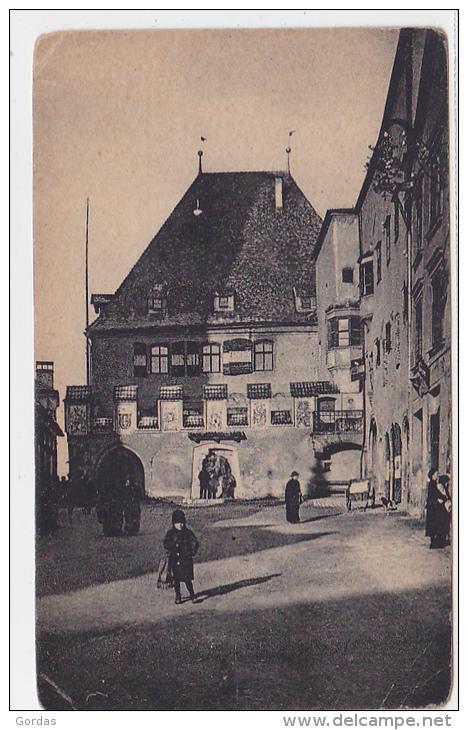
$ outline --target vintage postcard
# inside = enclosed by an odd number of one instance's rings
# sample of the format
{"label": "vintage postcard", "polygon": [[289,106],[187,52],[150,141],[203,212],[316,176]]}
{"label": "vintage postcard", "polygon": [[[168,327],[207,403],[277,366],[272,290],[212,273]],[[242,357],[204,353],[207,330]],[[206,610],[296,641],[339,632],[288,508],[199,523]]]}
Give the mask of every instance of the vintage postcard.
{"label": "vintage postcard", "polygon": [[48,719],[57,711],[279,711],[293,725],[296,715],[407,711],[457,709],[457,684],[453,568],[456,545],[457,479],[452,391],[456,382],[452,353],[454,239],[454,32],[455,12],[444,12],[441,24],[415,22],[401,10],[399,22],[340,24],[338,11],[334,26],[63,29],[36,38],[33,68],[33,129],[36,677],[38,702]]}

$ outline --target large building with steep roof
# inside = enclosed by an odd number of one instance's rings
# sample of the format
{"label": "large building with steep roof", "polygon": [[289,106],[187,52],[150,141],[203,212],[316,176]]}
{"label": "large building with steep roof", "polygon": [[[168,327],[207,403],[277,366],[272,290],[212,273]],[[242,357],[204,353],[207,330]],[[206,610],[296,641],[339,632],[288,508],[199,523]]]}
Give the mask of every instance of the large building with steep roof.
{"label": "large building with steep roof", "polygon": [[[286,479],[293,468],[301,472],[304,486],[313,479],[316,464],[312,431],[330,432],[337,427],[329,409],[346,412],[348,400],[332,380],[320,357],[318,341],[315,248],[323,222],[288,172],[243,172],[205,173],[200,173],[115,293],[92,296],[98,316],[87,331],[90,348],[90,377],[88,385],[69,387],[65,401],[71,477],[83,471],[99,484],[117,454],[125,450],[127,467],[147,495],[200,498],[199,473],[208,456],[235,478],[235,496],[252,497],[282,493]],[[354,402],[354,427],[362,415],[358,396]],[[223,474],[219,475],[216,497],[223,494]]]}

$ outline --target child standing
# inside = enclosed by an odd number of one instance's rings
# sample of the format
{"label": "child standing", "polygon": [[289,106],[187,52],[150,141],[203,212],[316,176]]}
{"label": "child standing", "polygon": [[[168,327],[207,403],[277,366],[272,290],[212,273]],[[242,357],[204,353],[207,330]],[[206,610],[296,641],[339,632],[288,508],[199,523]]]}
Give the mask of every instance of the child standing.
{"label": "child standing", "polygon": [[186,586],[192,601],[196,601],[196,597],[192,583],[194,575],[193,564],[193,558],[197,552],[199,547],[199,543],[193,532],[186,527],[186,520],[184,512],[177,508],[172,515],[172,523],[173,527],[168,531],[164,539],[163,545],[168,555],[169,563],[169,568],[173,577],[176,597],[175,604],[182,604],[181,593],[181,582],[184,582]]}

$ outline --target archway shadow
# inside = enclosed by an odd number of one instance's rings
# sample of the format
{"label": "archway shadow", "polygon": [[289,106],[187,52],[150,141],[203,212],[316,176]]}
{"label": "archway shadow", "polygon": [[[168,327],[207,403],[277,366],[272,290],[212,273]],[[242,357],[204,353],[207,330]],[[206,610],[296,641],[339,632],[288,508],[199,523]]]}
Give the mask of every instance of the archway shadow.
{"label": "archway shadow", "polygon": [[279,577],[283,574],[279,573],[255,578],[244,579],[237,582],[216,587],[197,593],[197,602],[200,603],[208,599],[218,595],[224,595],[245,587],[262,584],[270,580],[275,577]]}
{"label": "archway shadow", "polygon": [[319,520],[327,519],[331,517],[338,516],[345,513],[342,511],[338,512],[336,512],[324,515],[322,515],[311,517],[307,519],[301,519],[300,523],[298,524],[304,524],[312,522],[321,521]]}

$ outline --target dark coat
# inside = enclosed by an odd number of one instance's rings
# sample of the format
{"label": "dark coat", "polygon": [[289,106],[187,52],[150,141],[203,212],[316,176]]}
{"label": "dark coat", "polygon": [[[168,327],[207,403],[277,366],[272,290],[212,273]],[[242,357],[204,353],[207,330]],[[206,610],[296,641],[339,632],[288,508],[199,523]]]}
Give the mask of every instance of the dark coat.
{"label": "dark coat", "polygon": [[184,526],[180,531],[173,527],[168,531],[164,539],[164,547],[169,557],[169,566],[175,580],[184,582],[193,580],[193,558],[197,552],[199,547],[199,543],[193,532]]}
{"label": "dark coat", "polygon": [[285,499],[286,503],[293,504],[301,504],[302,500],[302,495],[299,481],[295,478],[291,478],[288,482],[286,486],[285,495]]}
{"label": "dark coat", "polygon": [[430,478],[428,485],[426,508],[426,528],[425,532],[426,536],[433,538],[445,539],[448,535],[450,530],[450,516],[446,509],[445,504],[449,499],[448,495],[441,485],[440,489],[437,482]]}
{"label": "dark coat", "polygon": [[287,521],[291,523],[299,523],[299,507],[303,500],[299,481],[293,477],[287,483],[285,491],[286,513]]}

